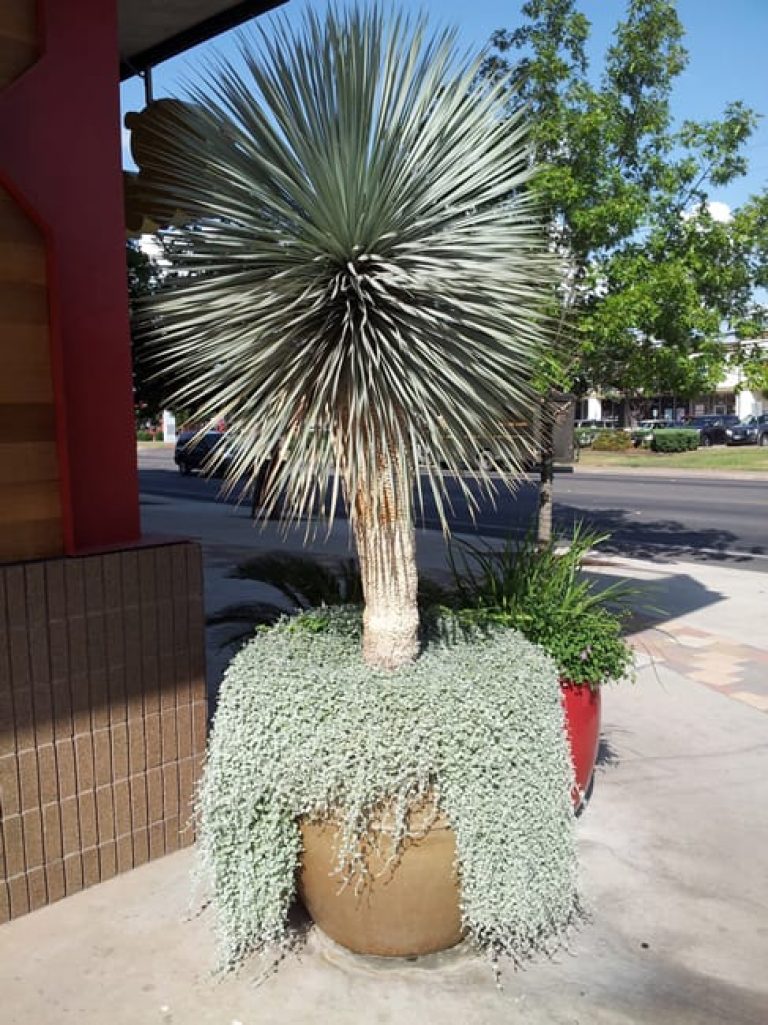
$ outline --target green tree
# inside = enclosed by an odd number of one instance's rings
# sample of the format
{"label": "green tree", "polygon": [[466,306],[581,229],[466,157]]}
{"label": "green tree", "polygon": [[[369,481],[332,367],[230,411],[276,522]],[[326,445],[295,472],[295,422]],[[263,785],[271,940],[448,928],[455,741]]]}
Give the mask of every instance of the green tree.
{"label": "green tree", "polygon": [[[360,562],[365,600],[363,654],[371,665],[393,668],[414,658],[418,649],[414,505],[421,497],[421,459],[444,520],[445,485],[440,463],[457,473],[465,463],[480,464],[484,436],[505,435],[504,423],[529,411],[536,398],[532,374],[550,330],[544,307],[557,283],[559,262],[548,246],[546,224],[527,185],[535,171],[522,115],[503,120],[506,87],[478,83],[479,62],[458,57],[453,32],[429,36],[424,22],[361,7],[338,13],[332,6],[324,19],[308,11],[298,32],[279,21],[273,37],[241,45],[242,68],[221,60],[209,73],[165,140],[162,173],[178,208],[200,212],[197,231],[185,234],[187,251],[176,260],[177,279],[151,305],[163,323],[159,338],[166,368],[177,377],[176,397],[204,420],[225,416],[234,453],[231,477],[253,479],[263,462],[280,450],[265,502],[267,516],[280,494],[295,517],[313,510],[329,479],[346,499]],[[512,438],[502,441],[504,461],[520,466],[519,446]]]}
{"label": "green tree", "polygon": [[157,369],[150,350],[140,328],[137,313],[140,303],[157,290],[160,279],[157,265],[140,247],[136,240],[130,238],[126,244],[127,275],[131,318],[131,338],[133,370],[134,404],[137,422],[156,419],[163,407],[164,389],[156,377]]}
{"label": "green tree", "polygon": [[747,168],[744,147],[756,125],[757,115],[738,101],[728,104],[719,120],[673,126],[669,107],[675,81],[687,63],[683,29],[672,0],[628,0],[624,19],[617,23],[600,76],[591,76],[587,55],[590,25],[574,0],[527,0],[522,9],[524,21],[517,30],[496,32],[482,73],[494,82],[511,73],[515,86],[507,108],[513,113],[521,99],[532,110],[537,156],[547,165],[533,185],[548,209],[554,240],[569,256],[572,271],[563,302],[577,314],[575,344],[561,355],[560,371],[582,392],[592,388],[613,389],[624,396],[626,419],[636,396],[674,391],[683,398],[713,388],[727,362],[742,358],[741,348],[728,355],[720,340],[725,328],[760,324],[764,313],[755,306],[755,288],[766,283],[766,194],[754,198],[725,222],[712,218],[712,191],[743,175]]}

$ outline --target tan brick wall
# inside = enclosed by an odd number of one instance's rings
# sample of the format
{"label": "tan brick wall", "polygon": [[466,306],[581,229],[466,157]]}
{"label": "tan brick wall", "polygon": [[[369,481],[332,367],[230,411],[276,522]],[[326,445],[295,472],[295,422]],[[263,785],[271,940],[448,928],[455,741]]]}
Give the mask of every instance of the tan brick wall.
{"label": "tan brick wall", "polygon": [[180,543],[84,557],[0,566],[0,923],[192,842],[191,801],[205,746],[206,717],[204,635],[200,551],[195,544]]}

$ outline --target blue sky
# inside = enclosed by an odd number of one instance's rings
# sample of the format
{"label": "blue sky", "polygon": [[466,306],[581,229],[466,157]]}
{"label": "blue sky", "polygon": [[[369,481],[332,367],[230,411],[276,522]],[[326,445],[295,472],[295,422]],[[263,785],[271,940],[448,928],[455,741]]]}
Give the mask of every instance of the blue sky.
{"label": "blue sky", "polygon": [[[675,118],[713,119],[719,116],[728,101],[741,99],[760,113],[768,114],[768,57],[765,50],[768,39],[768,0],[678,0],[678,9],[685,31],[690,64],[677,81],[673,104]],[[521,0],[429,0],[417,3],[403,0],[402,7],[426,11],[435,23],[457,25],[463,45],[481,50],[496,27],[513,28],[520,23]],[[155,97],[182,94],[184,80],[194,76],[208,50],[233,51],[234,33],[230,33],[157,67],[154,72]],[[768,115],[754,134],[748,153],[751,168],[749,176],[716,193],[712,198],[736,207],[750,194],[768,186]],[[593,66],[598,68],[616,22],[623,14],[625,0],[580,0],[580,8],[593,24],[591,55]],[[123,111],[139,109],[144,105],[142,84],[135,78],[122,85]],[[290,0],[281,10],[293,21],[305,7],[325,8],[325,0]],[[268,27],[269,15],[259,20]]]}

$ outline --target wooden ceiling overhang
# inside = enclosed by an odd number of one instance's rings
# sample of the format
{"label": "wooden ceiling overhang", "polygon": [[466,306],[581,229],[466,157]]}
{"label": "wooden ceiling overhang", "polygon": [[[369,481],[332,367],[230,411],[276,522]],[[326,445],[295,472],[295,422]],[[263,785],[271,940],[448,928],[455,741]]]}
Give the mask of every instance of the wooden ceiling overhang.
{"label": "wooden ceiling overhang", "polygon": [[281,5],[285,0],[176,0],[118,0],[119,28],[120,78],[126,79],[209,39],[238,26],[255,17]]}

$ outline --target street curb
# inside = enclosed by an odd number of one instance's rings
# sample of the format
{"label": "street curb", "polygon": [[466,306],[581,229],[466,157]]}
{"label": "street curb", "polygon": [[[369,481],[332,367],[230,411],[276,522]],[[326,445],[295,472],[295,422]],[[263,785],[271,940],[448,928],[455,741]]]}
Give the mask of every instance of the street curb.
{"label": "street curb", "polygon": [[768,481],[768,472],[760,471],[728,470],[708,470],[704,469],[649,467],[588,466],[575,464],[573,469],[576,476],[590,474],[598,476],[653,476],[662,479],[672,479],[687,477],[692,479],[727,480]]}

